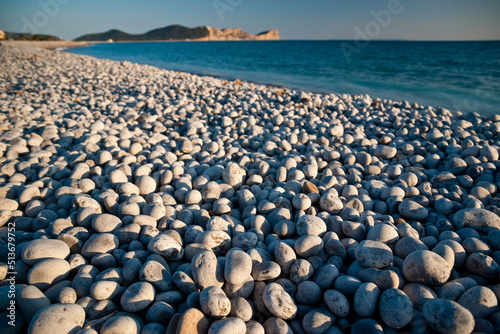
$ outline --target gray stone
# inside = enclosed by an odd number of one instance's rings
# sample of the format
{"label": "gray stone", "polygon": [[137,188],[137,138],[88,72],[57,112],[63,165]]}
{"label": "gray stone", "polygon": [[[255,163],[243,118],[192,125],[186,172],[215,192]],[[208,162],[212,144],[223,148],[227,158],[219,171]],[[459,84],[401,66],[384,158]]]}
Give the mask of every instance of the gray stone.
{"label": "gray stone", "polygon": [[275,283],[271,283],[266,286],[264,291],[263,298],[264,303],[268,310],[275,315],[275,316],[284,320],[293,319],[297,312],[297,307],[295,303],[288,293],[285,291],[281,285]]}
{"label": "gray stone", "polygon": [[393,255],[391,249],[385,244],[381,242],[369,240],[365,240],[360,243],[356,248],[355,253],[356,259],[362,266],[370,268],[383,268],[388,266],[392,264],[393,259]]}
{"label": "gray stone", "polygon": [[370,282],[362,284],[358,289],[354,297],[353,305],[355,312],[359,315],[363,317],[370,317],[374,315],[377,306],[380,293],[380,289],[375,284]]}
{"label": "gray stone", "polygon": [[217,261],[216,255],[211,251],[203,251],[194,256],[191,262],[191,267],[193,278],[196,284],[202,289],[207,288],[211,286],[215,286],[222,287],[224,283],[223,270]]}
{"label": "gray stone", "polygon": [[64,241],[52,239],[38,239],[29,242],[23,247],[21,255],[24,262],[27,264],[32,266],[42,260],[50,258],[59,259],[66,259],[70,253],[70,249]]}
{"label": "gray stone", "polygon": [[399,329],[409,324],[413,316],[413,306],[409,297],[403,292],[397,289],[388,289],[381,294],[379,304],[379,314],[384,323],[391,328]]}
{"label": "gray stone", "polygon": [[70,266],[68,262],[64,260],[60,259],[46,259],[41,261],[40,261],[32,267],[28,274],[27,281],[28,279],[28,284],[33,285],[43,291],[47,289],[51,286],[65,279],[69,274]]}
{"label": "gray stone", "polygon": [[437,254],[426,250],[419,251],[415,251],[408,255],[404,261],[403,266],[403,272],[406,279],[411,282],[417,283],[438,285],[436,284],[444,284],[449,278],[451,273],[451,269],[447,261]]}
{"label": "gray stone", "polygon": [[486,318],[490,315],[496,310],[498,303],[497,299],[493,291],[487,287],[481,286],[476,286],[469,289],[463,293],[457,302],[462,306],[469,310],[475,318]]}
{"label": "gray stone", "polygon": [[210,286],[201,291],[200,296],[200,303],[202,312],[207,316],[211,318],[218,319],[222,318],[230,314],[231,307],[231,303],[229,299],[221,288],[216,286]]}
{"label": "gray stone", "polygon": [[128,312],[137,312],[146,309],[153,301],[155,297],[155,291],[153,287],[150,283],[146,282],[136,282],[128,287],[125,291],[121,297],[121,305],[124,310]]}
{"label": "gray stone", "polygon": [[457,230],[458,229],[467,228],[471,228],[481,232],[489,232],[495,230],[500,230],[500,217],[494,213],[484,209],[476,208],[467,208],[459,211],[453,216],[453,222]]}
{"label": "gray stone", "polygon": [[252,272],[252,260],[250,256],[246,253],[242,251],[238,250],[233,250],[228,252],[226,257],[226,261],[224,269],[224,275],[226,282],[237,285],[243,283],[248,277]]}
{"label": "gray stone", "polygon": [[30,334],[63,333],[74,334],[78,333],[81,329],[84,323],[85,317],[85,312],[83,308],[76,304],[53,304],[45,307],[38,311],[31,321],[27,332]]}
{"label": "gray stone", "polygon": [[332,325],[335,320],[335,317],[329,310],[322,308],[318,309],[315,309],[308,312],[304,317],[302,321],[302,326],[306,333],[311,334],[320,334],[326,332]]}
{"label": "gray stone", "polygon": [[332,313],[336,316],[343,318],[349,314],[350,310],[350,305],[348,300],[344,294],[339,291],[335,290],[327,290],[324,294],[324,300],[326,304]]}
{"label": "gray stone", "polygon": [[473,331],[475,322],[472,314],[465,308],[456,302],[450,300],[440,299],[434,299],[425,303],[423,307],[423,314],[426,321],[432,329],[440,333],[470,334]]}

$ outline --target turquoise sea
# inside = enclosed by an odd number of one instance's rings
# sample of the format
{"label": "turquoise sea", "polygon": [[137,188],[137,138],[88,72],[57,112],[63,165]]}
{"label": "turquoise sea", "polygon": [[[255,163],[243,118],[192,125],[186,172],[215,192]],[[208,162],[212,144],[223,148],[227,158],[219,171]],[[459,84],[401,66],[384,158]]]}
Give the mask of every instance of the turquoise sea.
{"label": "turquoise sea", "polygon": [[477,112],[484,115],[500,113],[500,42],[418,42],[396,41],[373,41],[358,45],[350,41],[246,41],[242,42],[157,42],[105,43],[68,50],[73,53],[115,60],[124,60],[168,69],[233,79],[239,79],[320,93],[355,94],[368,94],[373,97],[398,101],[406,101],[467,112]]}

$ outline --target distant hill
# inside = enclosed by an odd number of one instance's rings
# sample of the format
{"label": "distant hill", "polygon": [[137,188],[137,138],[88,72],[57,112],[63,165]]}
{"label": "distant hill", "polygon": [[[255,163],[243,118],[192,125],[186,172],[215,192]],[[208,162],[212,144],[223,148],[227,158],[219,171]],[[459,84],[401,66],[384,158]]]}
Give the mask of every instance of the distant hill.
{"label": "distant hill", "polygon": [[3,39],[7,40],[28,41],[62,41],[63,39],[59,37],[50,35],[41,34],[19,33],[9,32],[0,30],[0,40],[4,40]]}
{"label": "distant hill", "polygon": [[255,35],[250,34],[239,28],[231,29],[221,29],[204,26],[190,28],[180,25],[171,25],[166,27],[151,30],[143,34],[131,34],[115,29],[100,33],[83,35],[75,39],[75,41],[106,41],[110,40],[117,41],[157,41],[180,40],[213,41],[228,40],[280,40],[278,30],[272,30]]}

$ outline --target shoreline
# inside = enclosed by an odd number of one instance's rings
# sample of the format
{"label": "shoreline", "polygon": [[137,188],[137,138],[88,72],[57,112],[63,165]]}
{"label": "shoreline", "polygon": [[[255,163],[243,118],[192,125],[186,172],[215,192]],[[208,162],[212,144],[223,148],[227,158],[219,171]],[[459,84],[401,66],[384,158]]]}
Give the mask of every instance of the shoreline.
{"label": "shoreline", "polygon": [[125,323],[129,332],[185,332],[196,328],[199,333],[346,332],[453,332],[470,333],[479,326],[499,332],[500,226],[500,114],[487,117],[429,106],[414,106],[405,101],[379,100],[366,95],[318,94],[168,70],[150,66],[27,47],[0,47],[0,235],[7,241],[0,245],[0,284],[6,301],[1,311],[15,317],[15,332],[47,333],[86,330],[90,332],[121,332]]}
{"label": "shoreline", "polygon": [[2,46],[14,48],[39,48],[49,50],[53,50],[65,48],[75,48],[89,46],[92,44],[88,42],[72,41],[18,41],[0,40],[0,43]]}

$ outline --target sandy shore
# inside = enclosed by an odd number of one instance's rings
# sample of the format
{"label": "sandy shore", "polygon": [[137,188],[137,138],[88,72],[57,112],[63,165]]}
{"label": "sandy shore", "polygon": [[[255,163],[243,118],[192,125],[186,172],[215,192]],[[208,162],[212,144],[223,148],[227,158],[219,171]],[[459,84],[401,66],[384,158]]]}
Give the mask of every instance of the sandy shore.
{"label": "sandy shore", "polygon": [[91,45],[87,42],[71,41],[6,41],[2,40],[0,43],[3,46],[17,48],[40,48],[49,50],[53,50],[61,48],[66,48],[81,47]]}
{"label": "sandy shore", "polygon": [[500,115],[484,117],[393,100],[378,100],[366,95],[316,94],[166,70],[148,66],[38,49],[1,47],[0,59],[0,333],[60,333],[150,333],[352,333],[489,333],[500,332],[500,194]]}

